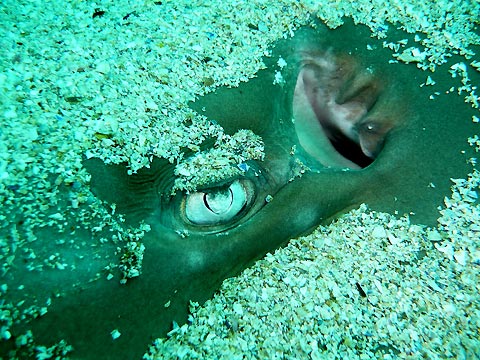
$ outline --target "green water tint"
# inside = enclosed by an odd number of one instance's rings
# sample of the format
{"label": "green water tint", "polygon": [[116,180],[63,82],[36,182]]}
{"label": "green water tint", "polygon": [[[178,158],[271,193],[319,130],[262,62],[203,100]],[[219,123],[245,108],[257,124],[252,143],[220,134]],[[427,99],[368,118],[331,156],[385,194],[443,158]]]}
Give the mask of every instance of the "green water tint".
{"label": "green water tint", "polygon": [[[465,160],[472,155],[465,140],[475,132],[470,120],[473,112],[460,96],[442,94],[453,84],[446,65],[432,74],[443,93],[431,101],[432,87],[418,87],[429,75],[410,64],[388,64],[392,51],[382,48],[382,41],[371,39],[369,29],[348,23],[333,32],[320,25],[317,30],[303,29],[292,39],[280,41],[267,62],[268,68],[259,72],[257,77],[235,88],[221,88],[191,104],[192,108],[221,124],[230,135],[240,129],[249,129],[262,137],[265,144],[265,161],[250,163],[251,169],[243,176],[255,186],[255,198],[237,217],[219,225],[204,227],[186,223],[178,212],[182,210],[184,194],[169,196],[174,179],[173,166],[161,159],[155,159],[150,169],[144,169],[137,175],[128,176],[125,165],[107,166],[97,160],[87,160],[85,166],[92,174],[92,189],[101,199],[117,204],[117,212],[124,213],[128,224],[136,224],[143,219],[153,227],[143,240],[145,251],[141,275],[120,286],[117,279],[110,281],[101,279],[89,284],[80,284],[75,291],[67,291],[53,302],[46,315],[28,324],[39,343],[48,344],[64,339],[76,349],[71,358],[86,359],[139,358],[153,339],[165,336],[172,326],[172,320],[182,325],[187,319],[188,300],[203,302],[211,296],[225,278],[235,274],[266,253],[285,244],[290,238],[298,236],[364,202],[376,210],[403,213],[414,212],[413,221],[434,226],[438,213],[437,208],[449,192],[450,178],[465,177],[470,169]],[[320,47],[332,47],[336,53],[347,53],[379,74],[387,85],[384,96],[390,111],[398,117],[398,124],[387,136],[384,147],[377,159],[365,169],[344,171],[319,167],[293,180],[297,158],[308,163],[308,155],[300,151],[291,156],[293,146],[300,147],[291,117],[291,100],[297,72],[293,53],[301,41],[311,42]],[[280,55],[290,64],[283,72],[286,82],[285,86],[273,85],[277,61]],[[94,255],[114,257],[115,246],[106,245]],[[113,341],[110,332],[117,328],[122,335]],[[389,38],[399,40],[407,36],[399,31]],[[272,201],[265,201],[270,194]]]}

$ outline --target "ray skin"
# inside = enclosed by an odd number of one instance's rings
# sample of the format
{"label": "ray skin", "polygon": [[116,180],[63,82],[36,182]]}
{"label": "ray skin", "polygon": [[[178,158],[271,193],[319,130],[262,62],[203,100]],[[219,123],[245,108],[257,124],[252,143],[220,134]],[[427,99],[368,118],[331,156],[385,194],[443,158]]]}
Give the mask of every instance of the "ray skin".
{"label": "ray skin", "polygon": [[[124,214],[131,225],[145,220],[153,228],[144,239],[145,251],[142,274],[123,285],[101,279],[56,298],[47,314],[28,325],[39,342],[48,344],[65,338],[74,348],[72,359],[99,359],[140,358],[150,342],[167,334],[175,320],[180,325],[186,322],[188,302],[192,300],[202,303],[210,297],[226,277],[233,276],[255,260],[283,245],[291,238],[298,236],[364,202],[375,210],[404,213],[413,212],[412,220],[434,225],[438,207],[448,192],[450,177],[464,177],[468,170],[465,160],[465,140],[473,129],[460,124],[472,115],[460,98],[440,96],[434,101],[428,99],[430,92],[417,87],[424,75],[412,65],[388,64],[389,52],[381,47],[381,43],[370,38],[369,30],[348,22],[337,30],[329,30],[321,24],[299,30],[294,38],[277,43],[265,70],[260,71],[255,78],[237,88],[221,88],[189,105],[195,110],[220,123],[227,133],[233,134],[239,129],[249,129],[262,137],[265,144],[265,161],[249,163],[250,169],[242,178],[253,190],[253,197],[237,216],[219,224],[199,225],[185,219],[185,194],[168,197],[174,179],[173,167],[162,159],[155,159],[150,169],[143,169],[138,175],[128,176],[124,165],[106,165],[92,158],[84,163],[92,175],[92,190],[101,199],[117,204],[117,211]],[[289,64],[282,72],[286,83],[273,85],[279,55]],[[298,159],[311,169],[291,182]],[[386,127],[374,135],[361,133],[369,130],[368,124]],[[110,334],[114,328],[123,334],[114,341]],[[352,121],[346,130],[339,130],[349,117]],[[439,71],[436,76],[448,80],[448,74]],[[99,251],[111,255],[113,249],[107,247]],[[374,44],[374,51],[366,51],[366,44]],[[188,230],[188,237],[179,236],[179,231]],[[212,191],[217,184],[211,184],[204,192]],[[344,105],[342,116],[337,111]],[[314,131],[306,125],[311,121]],[[406,35],[399,32],[399,40]]]}

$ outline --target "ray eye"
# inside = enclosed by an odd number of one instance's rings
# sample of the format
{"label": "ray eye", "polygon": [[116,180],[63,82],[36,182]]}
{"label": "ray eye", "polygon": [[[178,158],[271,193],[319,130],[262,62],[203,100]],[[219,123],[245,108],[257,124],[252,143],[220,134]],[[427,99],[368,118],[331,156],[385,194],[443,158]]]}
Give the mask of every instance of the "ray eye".
{"label": "ray eye", "polygon": [[187,195],[185,202],[185,217],[192,223],[198,225],[217,225],[225,223],[231,220],[245,209],[245,208],[252,198],[252,194],[247,183],[239,180],[236,180],[228,186],[221,187],[202,192],[197,192]]}

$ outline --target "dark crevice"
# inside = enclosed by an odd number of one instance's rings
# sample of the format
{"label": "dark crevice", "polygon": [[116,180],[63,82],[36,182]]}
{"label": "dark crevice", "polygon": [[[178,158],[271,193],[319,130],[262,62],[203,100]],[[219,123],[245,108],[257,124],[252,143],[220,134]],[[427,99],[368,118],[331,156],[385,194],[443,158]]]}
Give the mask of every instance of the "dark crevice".
{"label": "dark crevice", "polygon": [[360,146],[356,143],[344,135],[340,133],[336,133],[334,137],[329,139],[332,144],[336,150],[338,152],[344,157],[349,160],[353,162],[362,168],[369,166],[374,160],[364,154]]}

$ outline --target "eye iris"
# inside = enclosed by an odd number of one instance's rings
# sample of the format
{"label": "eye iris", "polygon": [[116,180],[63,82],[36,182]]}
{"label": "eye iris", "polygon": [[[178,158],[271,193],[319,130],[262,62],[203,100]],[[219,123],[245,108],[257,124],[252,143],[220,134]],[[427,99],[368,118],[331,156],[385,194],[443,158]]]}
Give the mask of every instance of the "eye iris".
{"label": "eye iris", "polygon": [[204,194],[203,198],[205,206],[211,211],[216,214],[221,214],[227,212],[231,208],[233,201],[233,195],[232,191],[230,186],[230,188],[224,191],[213,192]]}
{"label": "eye iris", "polygon": [[187,220],[191,223],[198,225],[215,225],[225,223],[231,220],[241,212],[252,197],[252,192],[247,190],[248,186],[247,183],[237,180],[227,188],[223,187],[203,192],[197,192],[187,195],[185,202],[184,214]]}

